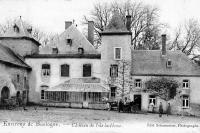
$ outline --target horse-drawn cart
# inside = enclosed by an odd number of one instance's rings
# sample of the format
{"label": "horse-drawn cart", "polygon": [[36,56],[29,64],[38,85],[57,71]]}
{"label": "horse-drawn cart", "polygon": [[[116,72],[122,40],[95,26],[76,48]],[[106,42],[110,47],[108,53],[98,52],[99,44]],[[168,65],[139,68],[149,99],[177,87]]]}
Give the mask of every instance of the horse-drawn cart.
{"label": "horse-drawn cart", "polygon": [[108,110],[118,110],[118,112],[122,112],[120,111],[124,112],[135,113],[139,111],[139,105],[133,102],[134,101],[130,102],[126,102],[120,101],[119,102],[115,101],[108,101],[109,106]]}

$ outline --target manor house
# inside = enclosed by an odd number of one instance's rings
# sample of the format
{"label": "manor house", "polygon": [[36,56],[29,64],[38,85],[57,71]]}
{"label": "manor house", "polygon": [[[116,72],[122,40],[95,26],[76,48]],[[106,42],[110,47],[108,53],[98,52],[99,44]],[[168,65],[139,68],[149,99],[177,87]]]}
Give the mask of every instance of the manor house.
{"label": "manor house", "polygon": [[177,80],[181,84],[177,90],[177,95],[169,101],[171,104],[173,113],[178,113],[183,112],[193,114],[199,114],[199,109],[200,99],[198,96],[200,92],[199,88],[200,84],[200,67],[192,62],[189,58],[180,51],[168,51],[166,47],[166,35],[162,35],[162,46],[161,50],[134,50],[132,47],[131,16],[126,16],[126,23],[125,25],[118,13],[114,13],[108,26],[100,33],[102,42],[100,50],[96,50],[93,45],[94,41],[94,23],[91,21],[88,22],[88,37],[86,38],[71,21],[66,21],[64,31],[58,37],[51,41],[49,45],[41,46],[31,35],[32,29],[27,27],[23,22],[21,18],[6,32],[4,36],[0,37],[0,83],[1,99],[7,99],[14,96],[22,96],[24,101],[50,106],[74,107],[79,108],[86,108],[105,109],[106,105],[102,99],[118,100],[126,97],[130,100],[136,102],[140,110],[147,111],[149,103],[153,102],[157,110],[161,100],[164,104],[164,111],[167,103],[153,93],[149,93],[145,91],[145,82],[156,77],[158,78],[163,77]]}

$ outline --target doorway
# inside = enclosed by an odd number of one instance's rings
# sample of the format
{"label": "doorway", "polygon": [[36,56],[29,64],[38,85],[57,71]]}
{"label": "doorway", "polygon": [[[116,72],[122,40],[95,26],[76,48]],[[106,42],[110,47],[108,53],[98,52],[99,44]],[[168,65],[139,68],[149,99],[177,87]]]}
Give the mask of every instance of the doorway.
{"label": "doorway", "polygon": [[134,95],[134,102],[137,106],[138,110],[141,110],[141,95]]}
{"label": "doorway", "polygon": [[2,88],[1,95],[1,100],[8,99],[10,95],[10,91],[8,87],[6,87],[6,86]]}

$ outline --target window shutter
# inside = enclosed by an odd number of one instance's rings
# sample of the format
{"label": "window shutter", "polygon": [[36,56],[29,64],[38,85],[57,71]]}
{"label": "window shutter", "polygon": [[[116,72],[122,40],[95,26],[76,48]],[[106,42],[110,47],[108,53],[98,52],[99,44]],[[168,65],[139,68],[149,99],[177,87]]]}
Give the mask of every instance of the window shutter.
{"label": "window shutter", "polygon": [[190,88],[191,84],[190,86],[191,83],[189,79],[188,82],[188,88]]}
{"label": "window shutter", "polygon": [[136,79],[134,79],[134,87],[136,87]]}
{"label": "window shutter", "polygon": [[111,68],[110,66],[110,78],[111,76],[112,66]]}
{"label": "window shutter", "polygon": [[118,65],[116,65],[116,74],[118,78]]}
{"label": "window shutter", "polygon": [[183,89],[183,81],[185,80],[182,80],[182,85],[181,85]]}

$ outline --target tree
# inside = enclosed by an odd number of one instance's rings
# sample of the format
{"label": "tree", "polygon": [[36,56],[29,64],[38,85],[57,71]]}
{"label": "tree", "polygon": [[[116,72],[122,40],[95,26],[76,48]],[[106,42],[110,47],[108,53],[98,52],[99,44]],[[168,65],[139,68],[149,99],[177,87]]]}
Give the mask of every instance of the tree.
{"label": "tree", "polygon": [[179,83],[176,80],[172,79],[170,79],[162,77],[163,78],[153,78],[149,80],[145,83],[146,87],[146,91],[148,92],[157,94],[160,98],[167,101],[175,97],[177,92],[177,90],[175,90],[179,87]]}
{"label": "tree", "polygon": [[184,23],[184,25],[179,27],[175,32],[175,36],[171,44],[171,45],[170,49],[179,50],[180,50],[185,54],[190,57],[191,57],[192,60],[195,60],[199,58],[200,56],[199,51],[200,53],[200,25],[198,21],[194,19],[190,19]]}
{"label": "tree", "polygon": [[[142,4],[142,3],[133,2],[129,1],[124,1],[126,2],[116,3],[118,2],[110,3],[99,3],[95,4],[90,16],[84,16],[83,24],[84,23],[85,24],[90,20],[94,21],[95,27],[95,44],[99,47],[101,43],[100,36],[100,32],[104,31],[105,29],[108,25],[111,19],[114,10],[118,10],[121,17],[125,25],[126,19],[126,15],[128,14],[132,16],[131,24],[132,38],[132,42],[134,49],[158,49],[158,47],[152,46],[150,45],[157,45],[159,33],[163,24],[159,23],[158,18],[159,18],[158,14],[158,10],[157,8]],[[149,39],[152,41],[145,41]]]}

